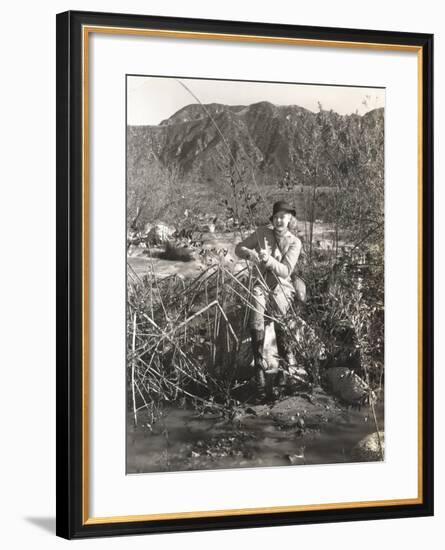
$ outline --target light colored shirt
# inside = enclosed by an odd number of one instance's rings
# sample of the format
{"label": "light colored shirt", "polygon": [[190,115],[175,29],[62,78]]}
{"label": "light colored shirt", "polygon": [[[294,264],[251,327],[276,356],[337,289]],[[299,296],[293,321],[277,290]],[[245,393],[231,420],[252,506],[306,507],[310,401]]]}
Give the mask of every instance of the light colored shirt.
{"label": "light colored shirt", "polygon": [[238,257],[245,259],[249,258],[248,250],[255,250],[258,252],[262,249],[269,251],[269,257],[266,262],[260,262],[258,266],[261,276],[271,289],[279,282],[286,285],[291,284],[290,278],[298,260],[301,249],[301,241],[288,230],[282,234],[277,233],[272,227],[262,226],[236,246],[235,251]]}

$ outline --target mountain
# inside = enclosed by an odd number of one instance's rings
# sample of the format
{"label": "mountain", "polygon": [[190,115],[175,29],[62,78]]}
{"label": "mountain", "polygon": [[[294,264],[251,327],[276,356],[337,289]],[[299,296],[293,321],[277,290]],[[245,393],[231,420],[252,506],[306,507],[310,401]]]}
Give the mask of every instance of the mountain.
{"label": "mountain", "polygon": [[[317,138],[317,119],[321,115],[298,106],[276,106],[266,101],[246,106],[231,106],[213,103],[206,105],[194,104],[186,106],[156,126],[129,126],[127,132],[129,180],[136,173],[141,173],[143,166],[154,161],[160,162],[163,166],[176,167],[181,175],[194,174],[206,181],[219,181],[222,172],[230,163],[230,153],[244,169],[275,178],[289,171],[296,178],[305,179],[306,149],[312,147]],[[329,115],[332,125],[339,128],[345,126],[357,135],[359,141],[367,139],[369,133],[383,134],[383,109],[376,109],[364,115],[339,115],[331,111]],[[349,138],[343,129],[344,136],[340,135],[339,139]]]}
{"label": "mountain", "polygon": [[[129,192],[147,185],[158,187],[168,178],[175,188],[188,185],[192,196],[203,200],[228,191],[227,182],[240,181],[250,189],[260,188],[271,191],[282,189],[284,184],[311,186],[316,178],[318,185],[325,187],[338,184],[339,177],[353,181],[357,166],[371,163],[373,171],[383,173],[384,109],[376,109],[361,116],[357,114],[341,115],[332,111],[320,111],[316,113],[295,105],[280,106],[264,101],[255,104],[232,106],[214,103],[205,105],[193,104],[184,107],[156,126],[127,126],[127,180]],[[337,182],[331,176],[337,173]]]}

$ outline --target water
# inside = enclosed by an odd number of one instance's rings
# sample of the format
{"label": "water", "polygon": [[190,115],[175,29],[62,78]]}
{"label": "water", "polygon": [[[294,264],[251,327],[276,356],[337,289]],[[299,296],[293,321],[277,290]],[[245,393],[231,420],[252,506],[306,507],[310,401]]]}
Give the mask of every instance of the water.
{"label": "water", "polygon": [[[296,405],[291,399],[269,409],[264,407],[256,415],[248,414],[229,421],[218,415],[198,415],[195,411],[172,406],[166,411],[164,417],[151,427],[147,426],[147,416],[143,413],[138,416],[138,426],[134,426],[133,415],[129,413],[127,427],[127,473],[134,473],[232,468],[324,464],[352,462],[351,451],[362,438],[376,431],[375,424],[369,408],[354,410],[341,408],[329,401],[323,404],[317,403],[313,408],[308,402],[306,410],[300,399]],[[377,410],[379,429],[383,430],[383,405],[378,405]]]}

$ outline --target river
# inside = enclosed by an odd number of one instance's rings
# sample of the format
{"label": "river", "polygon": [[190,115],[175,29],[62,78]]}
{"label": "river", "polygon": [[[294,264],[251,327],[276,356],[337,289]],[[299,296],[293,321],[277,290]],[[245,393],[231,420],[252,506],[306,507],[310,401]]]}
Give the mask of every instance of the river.
{"label": "river", "polygon": [[[260,406],[249,408],[237,417],[230,420],[222,418],[220,414],[198,414],[192,409],[170,406],[165,409],[163,417],[152,426],[147,425],[147,414],[138,414],[138,426],[134,425],[133,415],[129,412],[127,423],[127,473],[137,473],[234,468],[326,464],[353,462],[351,451],[362,438],[377,431],[369,406],[358,409],[344,408],[331,397],[321,392],[314,400],[309,396],[289,398],[269,406]],[[379,430],[383,430],[383,403],[377,403],[376,410]]]}

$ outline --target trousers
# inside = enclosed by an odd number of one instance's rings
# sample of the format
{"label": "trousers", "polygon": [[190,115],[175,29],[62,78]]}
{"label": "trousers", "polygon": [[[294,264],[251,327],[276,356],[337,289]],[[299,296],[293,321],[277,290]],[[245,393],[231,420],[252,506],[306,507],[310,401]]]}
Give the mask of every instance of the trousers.
{"label": "trousers", "polygon": [[290,306],[295,293],[293,286],[285,284],[281,285],[279,284],[272,289],[267,289],[262,285],[256,284],[253,286],[251,299],[252,309],[250,310],[249,323],[249,329],[263,331],[265,324],[265,314],[275,317],[279,317],[286,314]]}

